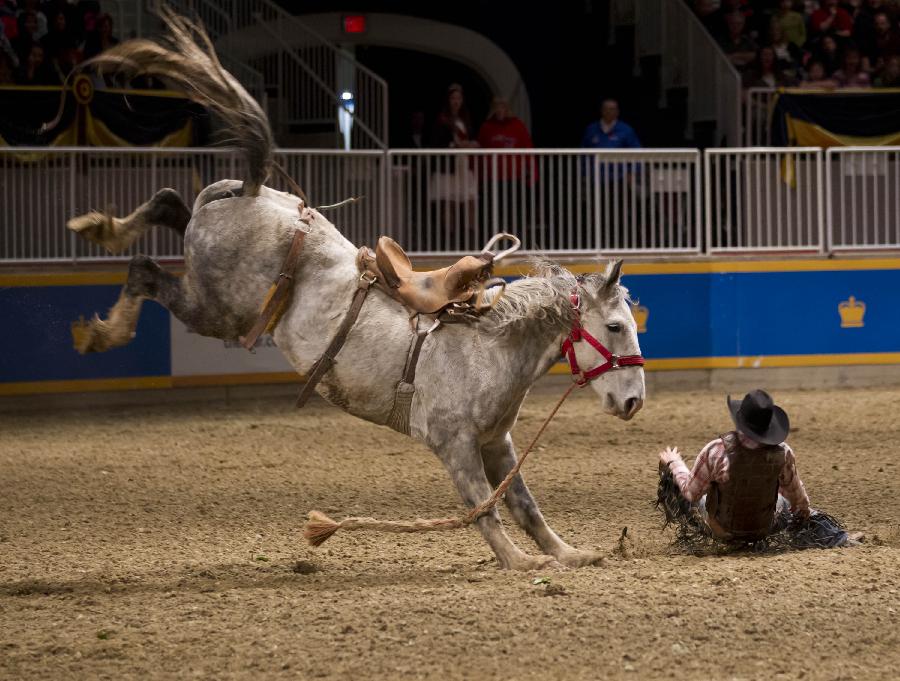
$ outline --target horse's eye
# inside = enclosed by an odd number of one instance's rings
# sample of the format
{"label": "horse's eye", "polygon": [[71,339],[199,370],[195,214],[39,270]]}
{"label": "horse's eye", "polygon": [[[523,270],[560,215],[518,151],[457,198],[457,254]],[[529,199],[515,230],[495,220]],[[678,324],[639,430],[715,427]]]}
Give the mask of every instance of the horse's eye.
{"label": "horse's eye", "polygon": [[621,325],[618,323],[612,323],[607,325],[607,327],[610,332],[617,333],[621,331]]}

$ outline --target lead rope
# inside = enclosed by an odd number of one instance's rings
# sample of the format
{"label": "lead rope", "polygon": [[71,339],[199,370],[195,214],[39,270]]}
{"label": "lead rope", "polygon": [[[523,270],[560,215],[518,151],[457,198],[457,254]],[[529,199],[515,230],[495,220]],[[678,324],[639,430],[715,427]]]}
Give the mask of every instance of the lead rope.
{"label": "lead rope", "polygon": [[318,547],[339,530],[368,530],[381,532],[400,533],[425,532],[456,529],[468,526],[493,509],[505,493],[539,439],[564,402],[578,384],[573,382],[560,398],[518,461],[489,497],[461,517],[434,519],[418,519],[411,521],[394,521],[380,520],[369,517],[350,517],[337,522],[317,510],[309,511],[309,519],[304,527],[303,534],[310,545]]}

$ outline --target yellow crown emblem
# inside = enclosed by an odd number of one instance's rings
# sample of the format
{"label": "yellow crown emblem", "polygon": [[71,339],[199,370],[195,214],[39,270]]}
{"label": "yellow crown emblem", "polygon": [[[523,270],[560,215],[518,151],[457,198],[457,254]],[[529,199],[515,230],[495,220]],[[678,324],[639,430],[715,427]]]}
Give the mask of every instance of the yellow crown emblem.
{"label": "yellow crown emblem", "polygon": [[855,297],[851,295],[848,299],[839,303],[838,310],[841,320],[841,328],[857,328],[865,326],[863,320],[866,309],[865,303],[861,301],[857,301]]}
{"label": "yellow crown emblem", "polygon": [[631,306],[633,315],[637,325],[637,333],[645,333],[647,330],[647,323],[649,316],[649,311],[647,307],[638,304],[634,304]]}
{"label": "yellow crown emblem", "polygon": [[73,342],[73,347],[80,352],[82,348],[86,347],[90,340],[91,334],[91,325],[89,321],[85,321],[83,316],[79,316],[79,319],[71,323],[71,331]]}

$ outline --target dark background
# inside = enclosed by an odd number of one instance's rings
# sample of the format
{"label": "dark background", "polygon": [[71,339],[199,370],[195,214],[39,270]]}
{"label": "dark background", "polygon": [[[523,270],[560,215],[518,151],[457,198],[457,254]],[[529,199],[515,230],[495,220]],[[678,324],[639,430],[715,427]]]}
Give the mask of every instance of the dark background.
{"label": "dark background", "polygon": [[[549,3],[495,2],[463,0],[450,3],[362,0],[339,2],[325,0],[281,1],[283,7],[295,14],[328,12],[355,13],[380,12],[410,15],[460,25],[482,34],[502,48],[519,68],[529,95],[532,115],[531,130],[536,147],[578,147],[585,125],[599,117],[599,102],[606,96],[619,97],[622,105],[622,119],[634,124],[640,136],[642,130],[628,85],[628,75],[610,64],[608,45],[608,3],[604,0],[566,0]],[[435,56],[388,48],[357,47],[358,60],[386,79],[389,85],[391,128],[391,146],[397,146],[408,133],[410,113],[417,108],[425,110],[430,125],[440,107],[447,87],[452,82],[463,84],[475,131],[486,115],[491,94],[479,76],[461,64]]]}

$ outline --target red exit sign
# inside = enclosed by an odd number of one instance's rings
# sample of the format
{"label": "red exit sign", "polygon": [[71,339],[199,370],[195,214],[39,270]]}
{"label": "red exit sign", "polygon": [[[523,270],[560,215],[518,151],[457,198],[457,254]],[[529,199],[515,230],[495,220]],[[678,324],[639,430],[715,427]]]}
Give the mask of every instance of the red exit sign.
{"label": "red exit sign", "polygon": [[366,32],[366,15],[343,15],[343,32],[349,34],[362,34]]}

